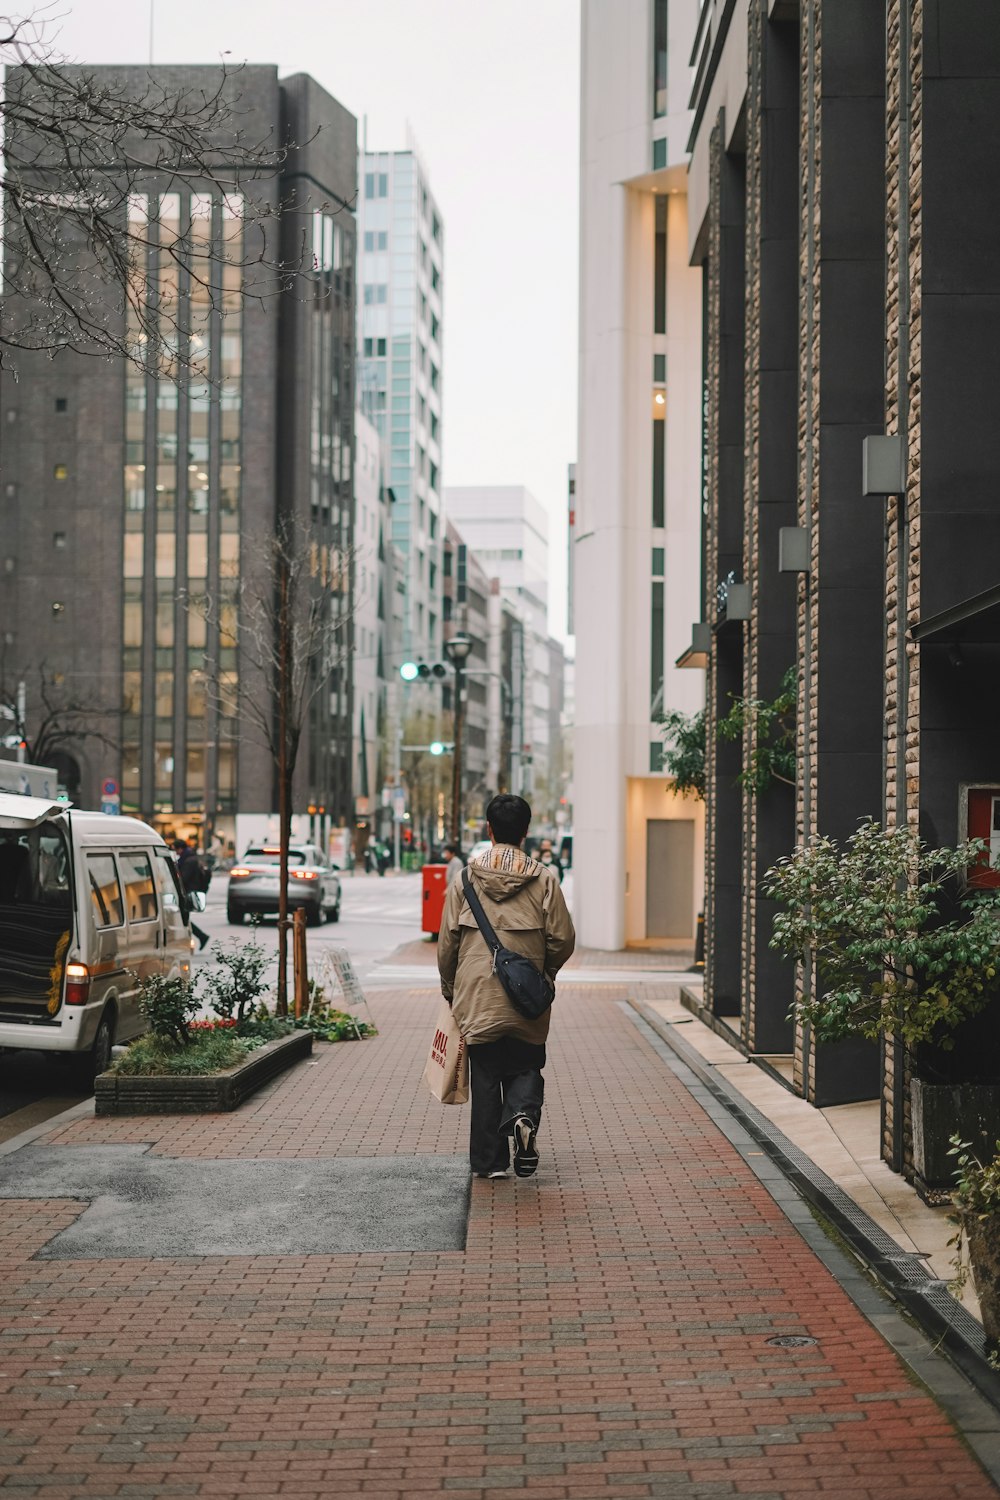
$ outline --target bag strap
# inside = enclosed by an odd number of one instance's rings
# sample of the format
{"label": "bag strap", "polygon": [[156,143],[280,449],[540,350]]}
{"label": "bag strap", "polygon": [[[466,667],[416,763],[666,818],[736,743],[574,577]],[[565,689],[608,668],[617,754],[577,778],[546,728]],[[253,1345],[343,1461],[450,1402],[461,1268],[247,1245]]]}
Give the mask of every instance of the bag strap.
{"label": "bag strap", "polygon": [[468,867],[462,871],[463,888],[468,904],[483,937],[495,956],[501,945],[474,889]]}

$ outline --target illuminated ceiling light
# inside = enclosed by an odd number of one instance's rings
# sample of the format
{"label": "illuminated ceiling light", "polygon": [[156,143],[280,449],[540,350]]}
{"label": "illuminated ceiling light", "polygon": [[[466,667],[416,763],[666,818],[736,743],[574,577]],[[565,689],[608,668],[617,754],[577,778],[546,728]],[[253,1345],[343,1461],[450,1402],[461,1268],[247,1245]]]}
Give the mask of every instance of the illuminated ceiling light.
{"label": "illuminated ceiling light", "polygon": [[655,395],[655,401],[657,405],[665,405],[665,397],[664,393],[658,391]]}

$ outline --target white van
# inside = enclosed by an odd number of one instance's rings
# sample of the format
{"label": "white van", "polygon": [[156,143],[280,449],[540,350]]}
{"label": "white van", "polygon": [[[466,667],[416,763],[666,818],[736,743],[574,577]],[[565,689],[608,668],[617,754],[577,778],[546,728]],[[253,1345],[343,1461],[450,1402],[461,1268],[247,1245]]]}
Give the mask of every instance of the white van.
{"label": "white van", "polygon": [[76,1054],[91,1077],[109,1066],[112,1044],[129,1040],[147,1029],[138,1004],[139,982],[155,972],[174,977],[190,974],[190,909],[202,905],[183,893],[173,854],[156,830],[135,819],[69,809],[48,799],[0,792],[0,1050],[23,1048]]}

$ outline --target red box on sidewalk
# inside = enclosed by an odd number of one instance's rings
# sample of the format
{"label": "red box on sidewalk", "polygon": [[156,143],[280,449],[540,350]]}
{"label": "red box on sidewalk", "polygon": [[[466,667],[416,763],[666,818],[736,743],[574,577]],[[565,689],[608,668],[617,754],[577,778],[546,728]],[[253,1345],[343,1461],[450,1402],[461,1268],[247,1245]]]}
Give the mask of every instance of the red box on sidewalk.
{"label": "red box on sidewalk", "polygon": [[422,930],[437,936],[440,929],[447,884],[447,866],[437,864],[429,864],[422,867]]}

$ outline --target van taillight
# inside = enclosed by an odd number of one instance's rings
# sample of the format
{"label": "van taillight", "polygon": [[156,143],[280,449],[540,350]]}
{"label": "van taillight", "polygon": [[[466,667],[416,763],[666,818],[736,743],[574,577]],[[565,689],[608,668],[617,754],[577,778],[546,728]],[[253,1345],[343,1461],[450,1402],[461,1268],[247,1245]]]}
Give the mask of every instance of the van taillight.
{"label": "van taillight", "polygon": [[66,1005],[82,1005],[88,1003],[90,996],[91,976],[86,965],[75,963],[71,963],[66,965],[65,1001]]}

